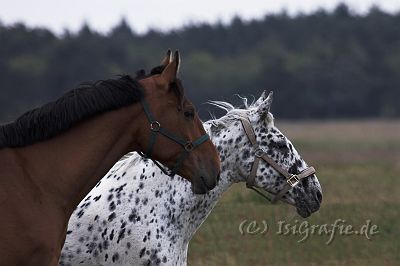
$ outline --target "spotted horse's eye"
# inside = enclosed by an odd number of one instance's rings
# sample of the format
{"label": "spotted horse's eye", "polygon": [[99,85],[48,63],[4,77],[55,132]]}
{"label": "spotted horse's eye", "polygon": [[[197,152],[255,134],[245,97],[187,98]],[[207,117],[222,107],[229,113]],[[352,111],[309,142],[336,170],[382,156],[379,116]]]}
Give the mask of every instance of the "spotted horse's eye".
{"label": "spotted horse's eye", "polygon": [[279,149],[287,148],[287,145],[285,141],[279,141],[278,143],[277,141],[277,145]]}
{"label": "spotted horse's eye", "polygon": [[276,141],[278,142],[271,141],[271,147],[278,149],[286,149],[287,147],[287,145],[285,141]]}

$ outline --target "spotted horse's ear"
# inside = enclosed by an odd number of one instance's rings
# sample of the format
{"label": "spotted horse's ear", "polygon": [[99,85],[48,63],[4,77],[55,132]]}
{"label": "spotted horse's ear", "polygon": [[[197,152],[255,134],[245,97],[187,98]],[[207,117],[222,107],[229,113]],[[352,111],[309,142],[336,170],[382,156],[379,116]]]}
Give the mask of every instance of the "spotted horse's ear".
{"label": "spotted horse's ear", "polygon": [[[266,93],[265,90],[259,99],[258,99],[256,103],[257,108],[257,112],[262,120],[268,119],[268,114],[270,111],[271,106],[273,98],[273,94],[272,90],[266,97]],[[271,121],[266,121],[268,125],[268,123]]]}
{"label": "spotted horse's ear", "polygon": [[258,100],[257,98],[257,100],[254,104],[254,106],[258,106],[267,99],[268,95],[267,96],[266,91],[265,89]]}

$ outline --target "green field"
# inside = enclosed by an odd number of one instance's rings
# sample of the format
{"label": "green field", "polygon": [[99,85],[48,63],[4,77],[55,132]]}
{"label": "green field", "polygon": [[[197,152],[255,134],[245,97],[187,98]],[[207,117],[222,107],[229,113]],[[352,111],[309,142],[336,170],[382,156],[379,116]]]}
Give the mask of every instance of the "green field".
{"label": "green field", "polygon": [[[400,121],[365,121],[282,123],[278,121],[277,125],[292,141],[303,158],[316,168],[318,177],[323,189],[323,201],[320,211],[305,220],[295,214],[294,208],[283,204],[272,206],[265,203],[261,198],[245,188],[244,184],[234,185],[224,196],[196,234],[189,246],[189,265],[400,265]],[[332,224],[337,219],[343,219],[357,229],[369,220],[378,226],[378,233],[369,240],[360,235],[337,235],[328,246],[329,235],[312,235],[303,243],[297,242],[303,237],[299,235],[277,235],[277,222],[284,219],[293,224],[307,220],[310,224]],[[243,219],[254,220],[260,223],[265,220],[270,227],[268,232],[262,235],[240,234],[239,225]]]}

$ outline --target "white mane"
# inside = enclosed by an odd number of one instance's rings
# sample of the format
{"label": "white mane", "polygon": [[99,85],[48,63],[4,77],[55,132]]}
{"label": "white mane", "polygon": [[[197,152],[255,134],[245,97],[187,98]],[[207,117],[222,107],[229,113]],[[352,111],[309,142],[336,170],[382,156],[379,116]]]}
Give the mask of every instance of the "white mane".
{"label": "white mane", "polygon": [[[215,118],[211,113],[212,119],[205,123],[218,127],[219,126],[226,127],[232,123],[232,122],[236,121],[242,117],[246,117],[248,114],[252,114],[258,112],[258,107],[255,103],[257,102],[253,101],[249,106],[247,98],[239,96],[243,101],[244,108],[235,107],[230,103],[223,101],[208,101],[208,103],[214,106],[226,111],[225,115],[219,118]],[[266,118],[266,120],[270,126],[274,126],[274,119],[272,113],[269,112]]]}

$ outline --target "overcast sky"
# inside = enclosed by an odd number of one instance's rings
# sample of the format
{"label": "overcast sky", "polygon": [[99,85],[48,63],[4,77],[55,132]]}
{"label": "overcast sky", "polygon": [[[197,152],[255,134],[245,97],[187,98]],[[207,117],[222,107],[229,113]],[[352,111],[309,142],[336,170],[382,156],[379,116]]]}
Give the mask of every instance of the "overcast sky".
{"label": "overcast sky", "polygon": [[133,29],[141,33],[150,28],[155,28],[164,30],[178,27],[193,22],[214,22],[220,20],[227,23],[235,14],[245,19],[259,18],[268,13],[275,13],[285,9],[290,14],[297,14],[298,12],[309,13],[321,7],[330,10],[340,2],[346,2],[355,12],[364,13],[374,4],[389,12],[397,12],[400,8],[400,0],[349,0],[345,1],[333,0],[201,0],[195,1],[183,0],[76,0],[0,0],[0,22],[6,25],[22,21],[31,26],[39,26],[49,28],[61,34],[66,27],[73,32],[80,28],[85,21],[94,29],[101,32],[107,32],[124,17],[125,17]]}

